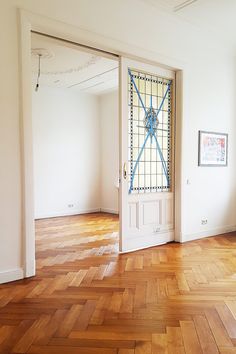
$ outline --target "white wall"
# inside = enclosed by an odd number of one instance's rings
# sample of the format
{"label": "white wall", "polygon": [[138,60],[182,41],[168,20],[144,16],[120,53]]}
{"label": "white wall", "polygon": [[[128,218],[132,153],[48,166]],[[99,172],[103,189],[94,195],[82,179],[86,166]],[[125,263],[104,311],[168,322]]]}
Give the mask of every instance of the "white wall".
{"label": "white wall", "polygon": [[119,169],[119,126],[118,103],[118,91],[114,91],[109,93],[101,95],[99,99],[100,108],[101,130],[101,207],[102,211],[118,213],[118,192],[117,185],[118,187]]}
{"label": "white wall", "polygon": [[66,89],[51,88],[41,87],[38,92],[33,92],[33,129],[34,151],[34,182],[35,204],[35,217],[39,218],[74,214],[79,213],[97,211],[100,209],[100,128],[99,105],[98,96],[81,93]]}
{"label": "white wall", "polygon": [[[124,51],[134,47],[139,57],[160,57],[162,62],[179,61],[185,66],[184,77],[183,130],[182,142],[183,146],[182,190],[182,210],[181,229],[183,240],[222,231],[236,224],[236,195],[235,184],[236,162],[236,142],[234,138],[236,133],[235,118],[235,59],[231,50],[213,34],[179,19],[149,6],[142,1],[136,0],[61,0],[43,0],[39,2],[30,0],[2,0],[0,15],[0,43],[1,47],[0,84],[0,137],[1,141],[0,154],[1,177],[0,192],[1,203],[0,222],[0,271],[5,272],[22,267],[22,205],[20,171],[19,118],[20,77],[19,66],[17,20],[17,7],[22,7],[36,13],[61,21],[61,29],[64,22],[94,32],[94,43],[96,34],[100,35],[100,40],[112,48],[114,41],[118,50]],[[229,132],[229,166],[225,168],[197,168],[197,133],[199,129]],[[208,217],[208,225],[201,227],[200,220],[202,216]],[[185,183],[188,177],[191,182],[190,186]],[[106,21],[103,20],[106,13]]]}

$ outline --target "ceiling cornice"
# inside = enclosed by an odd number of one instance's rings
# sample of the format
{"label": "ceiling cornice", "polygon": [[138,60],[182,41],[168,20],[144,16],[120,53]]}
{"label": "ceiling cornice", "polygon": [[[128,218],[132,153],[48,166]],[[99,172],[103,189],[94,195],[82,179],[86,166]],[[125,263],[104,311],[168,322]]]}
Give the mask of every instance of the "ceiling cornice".
{"label": "ceiling cornice", "polygon": [[178,5],[174,7],[173,11],[176,12],[177,12],[189,6],[198,1],[199,0],[188,0],[184,1]]}
{"label": "ceiling cornice", "polygon": [[176,1],[168,0],[140,0],[146,3],[148,3],[156,7],[162,8],[163,10],[167,10],[168,12],[172,12],[172,13],[180,11],[185,8],[200,0],[181,0],[177,2],[177,6],[176,4]]}
{"label": "ceiling cornice", "polygon": [[[45,71],[41,70],[41,75],[51,76],[58,75],[68,74],[72,74],[76,72],[80,72],[97,63],[101,58],[101,57],[96,56],[92,56],[87,62],[82,65],[64,70],[49,71]],[[36,71],[33,71],[33,73],[36,73]]]}

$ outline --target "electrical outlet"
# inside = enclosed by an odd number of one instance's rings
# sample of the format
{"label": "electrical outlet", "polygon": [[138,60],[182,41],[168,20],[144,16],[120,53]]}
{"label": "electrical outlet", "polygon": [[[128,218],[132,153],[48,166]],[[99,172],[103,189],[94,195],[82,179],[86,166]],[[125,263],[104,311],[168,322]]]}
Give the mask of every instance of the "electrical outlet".
{"label": "electrical outlet", "polygon": [[154,230],[154,233],[156,233],[160,232],[161,228],[159,227],[155,228],[154,228],[153,232]]}
{"label": "electrical outlet", "polygon": [[74,206],[74,204],[68,204],[68,208],[73,208]]}
{"label": "electrical outlet", "polygon": [[208,221],[207,219],[202,219],[201,222],[202,225],[206,225]]}

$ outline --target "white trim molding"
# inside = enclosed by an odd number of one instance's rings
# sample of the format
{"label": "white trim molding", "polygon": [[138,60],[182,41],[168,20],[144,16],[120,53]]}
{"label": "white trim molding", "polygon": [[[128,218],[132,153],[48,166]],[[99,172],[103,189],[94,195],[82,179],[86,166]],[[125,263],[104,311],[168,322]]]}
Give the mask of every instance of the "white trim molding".
{"label": "white trim molding", "polygon": [[106,208],[94,208],[90,209],[82,209],[84,210],[78,209],[68,212],[63,211],[61,212],[55,212],[48,214],[39,214],[35,216],[35,218],[36,220],[43,219],[60,217],[67,216],[73,216],[77,215],[93,213],[97,213],[101,212],[113,214],[119,214],[118,210],[114,209]]}
{"label": "white trim molding", "polygon": [[36,220],[41,219],[51,218],[67,216],[71,216],[83,214],[86,214],[99,212],[102,210],[99,208],[93,208],[89,209],[85,209],[81,210],[82,209],[76,209],[72,211],[66,212],[68,211],[54,212],[53,212],[49,214],[39,214],[35,216],[35,218]]}
{"label": "white trim molding", "polygon": [[1,284],[18,280],[23,279],[24,275],[24,272],[22,268],[17,268],[17,269],[2,271],[0,273],[0,284]]}
{"label": "white trim molding", "polygon": [[216,236],[218,235],[230,233],[236,231],[236,225],[227,225],[225,226],[206,230],[191,234],[183,234],[182,233],[180,242],[183,243],[190,241],[198,240],[203,238]]}
{"label": "white trim molding", "polygon": [[100,211],[105,213],[116,214],[118,215],[119,213],[118,209],[105,208],[101,208]]}

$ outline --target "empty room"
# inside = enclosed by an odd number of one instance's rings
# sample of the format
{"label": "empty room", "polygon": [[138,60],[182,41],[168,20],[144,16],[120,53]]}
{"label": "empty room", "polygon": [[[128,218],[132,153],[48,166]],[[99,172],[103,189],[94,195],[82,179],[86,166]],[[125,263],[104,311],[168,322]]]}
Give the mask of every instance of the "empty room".
{"label": "empty room", "polygon": [[[70,258],[74,254],[76,258],[82,257],[92,247],[91,254],[101,254],[107,251],[101,236],[107,238],[109,233],[117,249],[118,226],[119,158],[118,143],[119,139],[118,98],[118,75],[119,61],[107,55],[102,57],[100,52],[89,50],[77,45],[33,33],[31,42],[32,66],[32,109],[34,181],[34,204],[36,248],[36,260],[40,270],[45,264],[56,265]],[[113,150],[110,149],[111,144],[115,144]]]}
{"label": "empty room", "polygon": [[1,0],[0,5],[1,41],[0,124],[0,203],[0,353],[69,354],[187,354],[236,353],[236,181],[236,106],[235,102],[236,84],[236,2],[232,0],[40,0]]}

